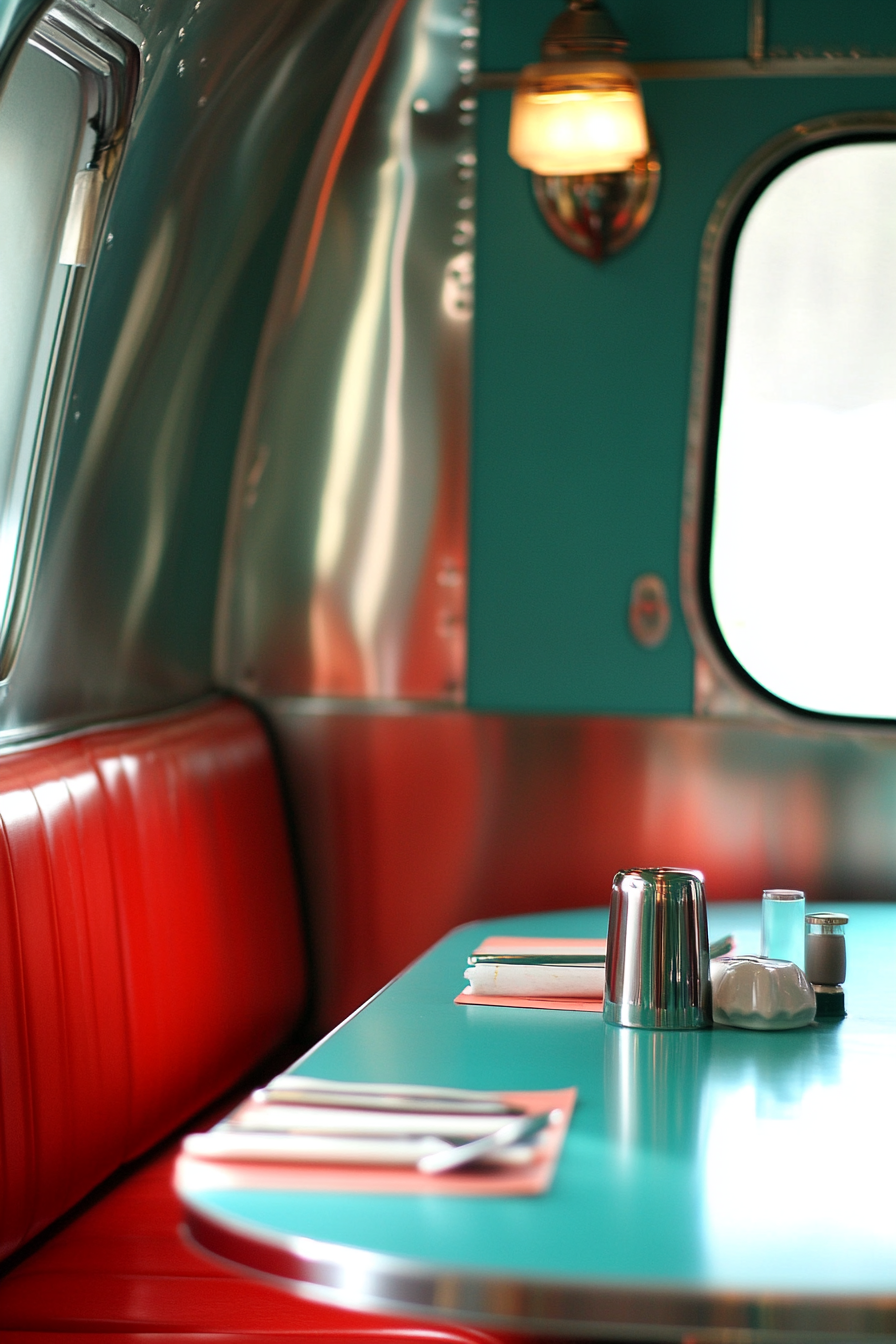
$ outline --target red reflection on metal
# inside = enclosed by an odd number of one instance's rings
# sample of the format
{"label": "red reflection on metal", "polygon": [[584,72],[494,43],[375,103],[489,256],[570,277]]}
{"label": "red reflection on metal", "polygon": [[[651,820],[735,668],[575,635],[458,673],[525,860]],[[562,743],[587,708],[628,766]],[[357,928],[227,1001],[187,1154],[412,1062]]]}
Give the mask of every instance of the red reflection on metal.
{"label": "red reflection on metal", "polygon": [[622,867],[696,867],[705,873],[708,899],[757,899],[765,885],[787,885],[829,895],[832,834],[830,779],[806,754],[806,744],[782,734],[691,721],[505,717],[440,712],[390,716],[358,714],[276,716],[293,778],[318,967],[321,1026],[333,1025],[452,926],[470,919],[608,903],[614,873]]}
{"label": "red reflection on metal", "polygon": [[352,95],[328,162],[316,204],[307,246],[292,305],[292,317],[297,315],[303,302],[313,268],[332,193],[343,158],[359,115],[374,79],[380,68],[399,17],[405,6],[407,0],[396,0],[384,24],[370,58]]}
{"label": "red reflection on metal", "polygon": [[401,684],[405,695],[462,700],[466,682],[467,650],[467,563],[469,353],[466,335],[455,323],[442,323],[439,356],[435,363],[438,380],[438,409],[442,446],[430,539],[417,590],[417,598],[407,628]]}

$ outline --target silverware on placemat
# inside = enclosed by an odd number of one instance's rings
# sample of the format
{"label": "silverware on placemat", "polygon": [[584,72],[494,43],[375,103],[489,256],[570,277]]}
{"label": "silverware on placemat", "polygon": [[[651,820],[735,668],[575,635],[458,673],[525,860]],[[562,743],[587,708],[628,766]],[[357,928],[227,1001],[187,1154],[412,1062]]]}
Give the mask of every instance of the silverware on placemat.
{"label": "silverware on placemat", "polygon": [[503,1165],[525,1166],[532,1160],[532,1148],[526,1141],[548,1125],[560,1112],[545,1112],[534,1116],[520,1115],[505,1123],[489,1134],[465,1143],[437,1134],[366,1136],[258,1131],[225,1124],[208,1132],[188,1135],[182,1149],[187,1155],[209,1160],[413,1167],[430,1174],[457,1169],[478,1162],[495,1161]]}
{"label": "silverware on placemat", "polygon": [[[532,1160],[532,1148],[528,1141],[551,1121],[552,1111],[533,1116],[505,1102],[498,1093],[413,1085],[349,1084],[285,1073],[254,1093],[252,1098],[210,1132],[189,1135],[184,1142],[184,1152],[190,1156],[214,1160],[418,1167],[433,1174],[484,1161],[521,1166]],[[427,1159],[440,1161],[431,1167],[420,1165]]]}

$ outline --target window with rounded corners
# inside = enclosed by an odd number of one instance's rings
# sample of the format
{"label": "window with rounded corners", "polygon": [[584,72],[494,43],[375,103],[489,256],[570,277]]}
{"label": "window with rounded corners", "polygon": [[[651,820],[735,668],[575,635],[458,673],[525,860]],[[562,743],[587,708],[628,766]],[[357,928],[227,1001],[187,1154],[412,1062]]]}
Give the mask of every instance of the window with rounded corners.
{"label": "window with rounded corners", "polygon": [[715,329],[704,426],[706,447],[699,584],[705,623],[730,673],[789,707],[829,716],[896,720],[896,124],[890,129],[855,128],[792,147],[744,190],[715,242]]}

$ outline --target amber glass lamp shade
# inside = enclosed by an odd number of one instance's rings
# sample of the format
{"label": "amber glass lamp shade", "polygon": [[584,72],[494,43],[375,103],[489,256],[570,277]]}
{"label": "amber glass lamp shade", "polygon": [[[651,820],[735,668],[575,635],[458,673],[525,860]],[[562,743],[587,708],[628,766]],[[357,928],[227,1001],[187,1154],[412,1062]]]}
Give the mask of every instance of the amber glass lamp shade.
{"label": "amber glass lamp shade", "polygon": [[562,60],[525,67],[513,95],[508,150],[512,160],[542,177],[625,172],[648,154],[649,139],[639,83],[632,69],[622,61],[576,61]]}

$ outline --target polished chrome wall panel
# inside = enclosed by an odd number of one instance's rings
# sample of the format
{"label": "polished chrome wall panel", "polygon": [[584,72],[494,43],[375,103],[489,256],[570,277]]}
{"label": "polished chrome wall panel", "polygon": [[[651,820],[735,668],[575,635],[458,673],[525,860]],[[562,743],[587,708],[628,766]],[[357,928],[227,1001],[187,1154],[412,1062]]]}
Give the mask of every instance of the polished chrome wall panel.
{"label": "polished chrome wall panel", "polygon": [[0,734],[9,737],[82,721],[161,708],[207,690],[211,683],[211,641],[221,543],[237,439],[260,333],[295,201],[334,95],[377,8],[377,0],[114,0],[91,0],[91,11],[122,30],[140,53],[140,89],[103,238],[93,270],[76,364],[64,407],[55,481],[39,573],[19,656],[0,707]]}
{"label": "polished chrome wall panel", "polygon": [[882,731],[845,734],[682,719],[631,719],[473,715],[462,711],[340,712],[315,702],[283,699],[266,702],[290,784],[318,978],[319,1025],[331,1026],[452,926],[469,919],[609,902],[614,873],[622,867],[693,866],[705,872],[707,899],[759,899],[764,886],[805,888],[809,902],[836,907],[852,899],[896,899],[896,738]]}
{"label": "polished chrome wall panel", "polygon": [[473,78],[478,30],[475,0],[389,0],[368,32],[333,106],[300,197],[255,371],[234,484],[217,631],[217,676],[251,693],[460,699],[465,676],[466,499],[469,335],[472,306],[475,159]]}

